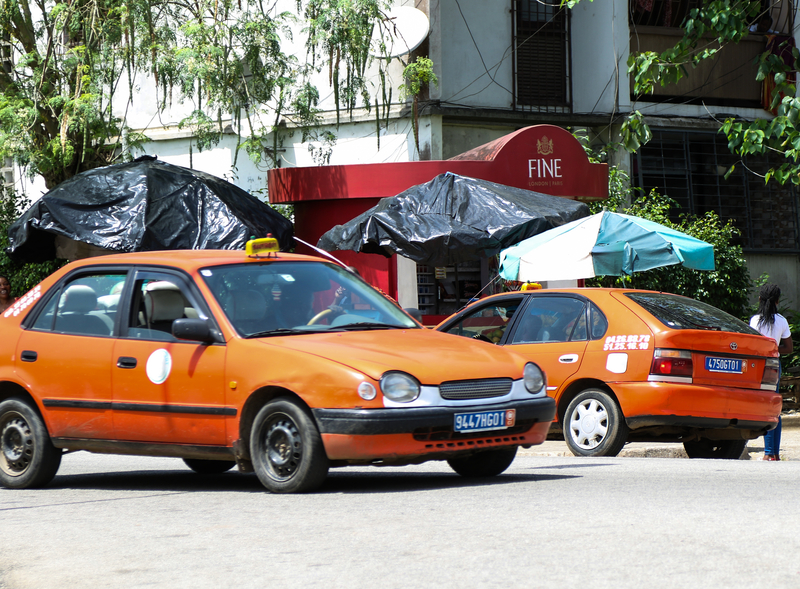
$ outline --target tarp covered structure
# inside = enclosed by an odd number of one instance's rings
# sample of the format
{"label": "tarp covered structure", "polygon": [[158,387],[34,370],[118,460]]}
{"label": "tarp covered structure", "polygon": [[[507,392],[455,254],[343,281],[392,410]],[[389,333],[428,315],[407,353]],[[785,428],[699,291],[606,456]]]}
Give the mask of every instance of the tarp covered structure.
{"label": "tarp covered structure", "polygon": [[443,266],[489,257],[518,242],[547,230],[589,215],[589,207],[581,202],[445,172],[426,183],[414,186],[395,196],[381,199],[376,206],[343,225],[338,225],[320,237],[318,247],[327,251],[344,250],[381,254],[388,257],[396,253],[422,264]]}
{"label": "tarp covered structure", "polygon": [[10,246],[7,250],[12,259],[22,262],[44,261],[56,257],[55,240],[59,236],[115,252],[149,251],[175,249],[243,249],[247,240],[272,234],[278,239],[282,249],[293,247],[293,231],[291,222],[269,206],[235,185],[212,175],[159,161],[154,156],[145,156],[132,162],[113,165],[84,172],[62,183],[44,195],[9,227]]}

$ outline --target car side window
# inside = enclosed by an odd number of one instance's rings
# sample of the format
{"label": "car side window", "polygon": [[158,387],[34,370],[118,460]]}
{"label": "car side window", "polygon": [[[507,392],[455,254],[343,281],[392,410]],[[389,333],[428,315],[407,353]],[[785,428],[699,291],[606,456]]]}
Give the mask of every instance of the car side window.
{"label": "car side window", "polygon": [[50,300],[31,328],[39,330],[50,330],[61,333],[78,335],[109,336],[113,334],[116,320],[119,297],[126,275],[118,274],[102,274],[82,275],[68,282],[61,288],[59,293]]}
{"label": "car side window", "polygon": [[547,296],[534,296],[530,301],[512,339],[512,344],[547,342],[582,341],[587,339],[586,304],[583,300],[571,297]]}
{"label": "car side window", "polygon": [[171,276],[157,276],[152,273],[142,276],[137,276],[132,291],[132,298],[128,320],[127,331],[128,338],[169,341],[179,341],[172,334],[172,324],[176,319],[189,318],[197,318],[201,315],[192,303],[178,280]]}
{"label": "car side window", "polygon": [[590,304],[591,339],[601,339],[605,334],[608,327],[608,320],[600,310],[594,304]]}
{"label": "car side window", "polygon": [[496,343],[501,340],[507,326],[521,303],[517,298],[508,301],[498,302],[480,307],[464,316],[444,332]]}

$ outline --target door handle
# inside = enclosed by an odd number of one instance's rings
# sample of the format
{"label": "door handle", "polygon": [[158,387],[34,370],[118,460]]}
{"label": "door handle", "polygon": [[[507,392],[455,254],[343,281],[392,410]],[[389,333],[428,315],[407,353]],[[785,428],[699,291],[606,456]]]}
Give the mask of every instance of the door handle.
{"label": "door handle", "polygon": [[576,363],[579,359],[578,354],[565,354],[558,358],[559,363],[569,364]]}
{"label": "door handle", "polygon": [[117,363],[117,367],[125,369],[134,369],[137,365],[137,359],[133,357],[127,357],[123,356],[118,358]]}
{"label": "door handle", "polygon": [[34,362],[38,359],[38,355],[36,351],[24,350],[21,354],[21,360],[24,362]]}

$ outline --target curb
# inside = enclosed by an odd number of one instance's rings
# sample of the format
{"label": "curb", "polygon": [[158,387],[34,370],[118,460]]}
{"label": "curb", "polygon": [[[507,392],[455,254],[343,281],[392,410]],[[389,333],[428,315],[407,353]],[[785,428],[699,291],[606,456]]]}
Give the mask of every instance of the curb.
{"label": "curb", "polygon": [[782,428],[800,428],[800,413],[793,413],[789,414],[782,414],[781,417]]}

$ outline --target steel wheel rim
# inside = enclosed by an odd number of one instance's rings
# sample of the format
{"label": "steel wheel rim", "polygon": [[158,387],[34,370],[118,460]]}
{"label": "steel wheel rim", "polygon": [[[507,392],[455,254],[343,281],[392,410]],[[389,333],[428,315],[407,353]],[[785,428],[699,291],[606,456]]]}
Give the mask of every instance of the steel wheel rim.
{"label": "steel wheel rim", "polygon": [[273,417],[267,425],[262,448],[267,470],[271,478],[280,481],[287,481],[295,475],[301,463],[303,455],[302,437],[299,430],[293,420],[285,414],[280,414]]}
{"label": "steel wheel rim", "polygon": [[576,445],[582,449],[589,450],[596,448],[604,441],[608,433],[608,413],[604,405],[595,399],[586,399],[576,406],[571,416],[569,425],[572,439]]}
{"label": "steel wheel rim", "polygon": [[19,476],[25,473],[29,467],[34,455],[35,443],[31,427],[22,415],[16,412],[9,412],[4,415],[0,424],[0,469],[9,476]]}

